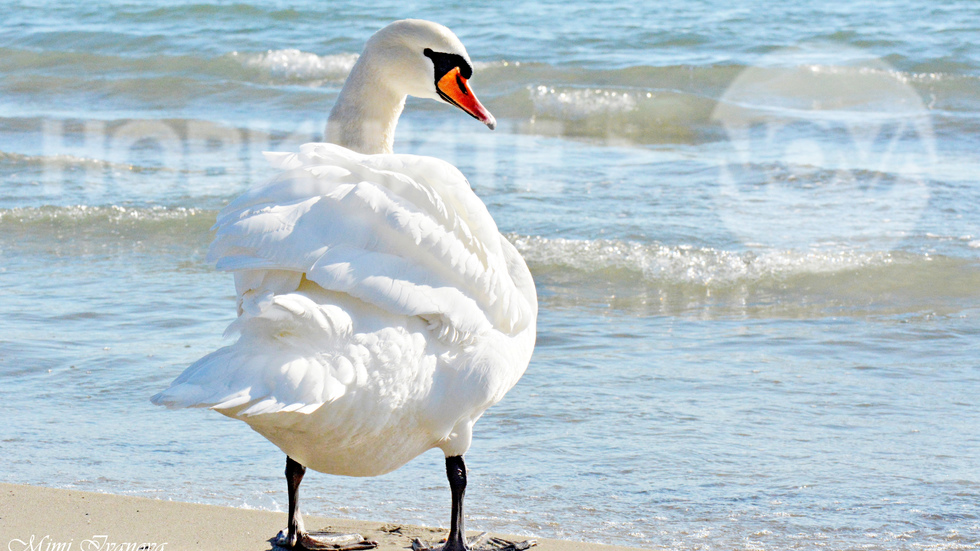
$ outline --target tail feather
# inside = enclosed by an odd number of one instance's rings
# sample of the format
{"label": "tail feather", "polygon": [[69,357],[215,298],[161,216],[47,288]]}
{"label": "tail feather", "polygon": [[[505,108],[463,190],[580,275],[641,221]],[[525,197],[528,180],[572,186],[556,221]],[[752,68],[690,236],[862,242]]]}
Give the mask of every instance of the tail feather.
{"label": "tail feather", "polygon": [[200,359],[184,371],[168,389],[152,397],[152,403],[172,408],[207,407],[218,410],[229,410],[247,406],[237,414],[247,416],[284,411],[311,413],[322,405],[344,395],[352,379],[350,364],[341,358],[321,353],[332,344],[339,347],[351,333],[351,319],[341,308],[331,305],[320,305],[299,292],[285,295],[259,294],[244,297],[242,314],[228,329],[242,334],[239,340]]}

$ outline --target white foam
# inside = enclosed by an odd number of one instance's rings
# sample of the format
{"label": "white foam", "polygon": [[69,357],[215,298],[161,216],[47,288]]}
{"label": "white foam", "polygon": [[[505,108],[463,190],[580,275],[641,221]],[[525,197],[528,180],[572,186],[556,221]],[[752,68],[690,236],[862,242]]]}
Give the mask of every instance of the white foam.
{"label": "white foam", "polygon": [[615,240],[586,240],[554,239],[532,236],[513,238],[514,243],[531,266],[560,266],[583,272],[597,272],[611,270],[625,270],[641,273],[645,279],[674,283],[712,286],[770,278],[780,278],[809,274],[825,274],[891,264],[897,260],[892,252],[867,252],[843,250],[814,250],[806,251],[786,250],[730,251],[684,245],[674,246]]}
{"label": "white foam", "polygon": [[504,67],[519,67],[523,64],[519,61],[498,60],[496,61],[473,61],[474,70],[478,72],[489,69],[494,69]]}
{"label": "white foam", "polygon": [[154,206],[144,207],[130,207],[115,205],[99,206],[73,205],[67,206],[20,207],[0,209],[0,225],[9,223],[22,224],[30,224],[60,222],[81,222],[117,224],[127,222],[153,222],[175,220],[181,221],[194,217],[202,216],[209,217],[213,216],[214,212],[199,208]]}
{"label": "white foam", "polygon": [[541,85],[530,88],[531,99],[535,108],[535,114],[568,120],[578,120],[598,115],[606,115],[627,113],[636,109],[640,93],[623,91],[590,88],[586,89],[562,89]]}
{"label": "white foam", "polygon": [[231,55],[246,67],[267,70],[271,77],[292,80],[345,79],[358,59],[358,54],[350,53],[335,54],[321,56],[313,53],[305,52],[295,49],[284,49],[282,50],[269,50],[260,54],[250,54],[234,52]]}

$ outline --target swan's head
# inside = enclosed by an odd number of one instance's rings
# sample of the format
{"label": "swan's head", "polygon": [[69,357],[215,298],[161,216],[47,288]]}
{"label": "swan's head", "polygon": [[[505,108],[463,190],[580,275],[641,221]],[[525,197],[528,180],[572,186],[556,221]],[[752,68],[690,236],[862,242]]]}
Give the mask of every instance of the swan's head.
{"label": "swan's head", "polygon": [[395,22],[380,30],[368,40],[362,57],[364,61],[370,60],[385,74],[379,75],[399,93],[446,102],[459,108],[494,129],[496,124],[493,116],[479,101],[469,86],[468,81],[473,72],[473,65],[462,43],[447,27],[428,21],[409,19]]}

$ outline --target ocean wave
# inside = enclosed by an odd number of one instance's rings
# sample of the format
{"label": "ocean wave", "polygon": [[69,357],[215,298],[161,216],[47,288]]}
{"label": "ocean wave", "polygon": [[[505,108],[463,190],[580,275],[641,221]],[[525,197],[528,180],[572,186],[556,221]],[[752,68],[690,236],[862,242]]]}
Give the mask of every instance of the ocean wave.
{"label": "ocean wave", "polygon": [[[866,251],[840,245],[801,250],[768,248],[730,250],[713,247],[611,239],[581,240],[539,236],[507,235],[528,262],[544,300],[556,305],[588,303],[626,310],[684,311],[695,310],[718,314],[752,311],[790,315],[905,312],[925,310],[943,312],[979,305],[980,266],[974,259],[904,251]],[[0,248],[65,255],[77,254],[81,251],[168,249],[177,257],[196,258],[208,245],[217,210],[179,207],[106,205],[102,206],[73,205],[0,209]],[[972,248],[975,235],[953,236]]]}
{"label": "ocean wave", "polygon": [[235,2],[227,4],[197,3],[168,6],[163,8],[147,7],[136,5],[125,5],[118,7],[116,17],[125,20],[132,20],[143,23],[150,23],[158,21],[191,20],[199,20],[209,21],[217,17],[233,19],[240,18],[270,19],[275,20],[290,21],[302,18],[303,12],[292,8],[269,8],[255,4]]}
{"label": "ocean wave", "polygon": [[0,253],[11,250],[27,255],[39,254],[60,257],[86,256],[92,254],[116,254],[168,250],[183,261],[200,263],[204,250],[211,238],[210,228],[214,222],[217,211],[204,209],[158,206],[132,207],[117,205],[98,206],[77,205],[69,206],[18,207],[0,210]]}
{"label": "ocean wave", "polygon": [[[851,67],[822,64],[761,68],[740,65],[637,67],[612,70],[595,70],[534,65],[499,64],[487,66],[486,80],[507,91],[488,96],[491,107],[502,116],[529,121],[526,132],[640,143],[702,143],[727,139],[714,113],[719,109],[792,107],[791,116],[820,123],[828,114],[828,105],[840,105],[840,116],[871,118],[889,108],[901,116],[958,114],[952,119],[945,115],[937,124],[955,130],[974,122],[980,79],[974,76],[939,72],[911,72],[879,67]],[[799,82],[798,89],[779,88],[788,81]]]}
{"label": "ocean wave", "polygon": [[[0,68],[0,75],[17,74],[16,90],[71,90],[76,87],[94,89],[106,88],[110,93],[128,89],[117,82],[133,82],[142,83],[140,90],[145,94],[159,95],[172,88],[177,92],[188,94],[195,88],[209,88],[215,82],[265,83],[298,82],[321,83],[325,81],[343,81],[358,58],[358,54],[350,53],[319,55],[294,49],[270,50],[263,52],[232,52],[219,56],[154,54],[150,55],[117,55],[81,50],[31,50],[11,48],[0,48],[0,57],[4,58]],[[147,86],[146,81],[156,81],[157,85]],[[179,90],[171,82],[183,84]],[[106,79],[105,74],[111,74],[114,78]]]}
{"label": "ocean wave", "polygon": [[866,252],[849,250],[807,251],[784,250],[732,251],[685,245],[670,246],[658,243],[642,243],[633,241],[551,239],[540,237],[515,237],[514,242],[530,264],[546,269],[559,268],[590,275],[620,271],[632,274],[648,281],[719,288],[745,282],[786,279],[794,276],[837,273],[871,267],[881,267],[909,261],[915,258],[893,252]]}
{"label": "ocean wave", "polygon": [[[6,170],[20,170],[26,168],[46,167],[55,168],[76,167],[83,168],[109,169],[139,172],[145,168],[136,165],[125,163],[118,163],[105,160],[68,154],[34,155],[0,151],[0,164]],[[166,167],[162,168],[154,168],[154,170],[168,170]]]}
{"label": "ocean wave", "polygon": [[532,89],[531,93],[536,115],[544,115],[567,120],[579,120],[600,114],[607,115],[616,115],[628,113],[637,109],[637,101],[641,98],[652,98],[652,93],[607,90],[599,88],[575,89],[557,89],[541,85]]}
{"label": "ocean wave", "polygon": [[[526,87],[530,99],[529,106],[520,113],[520,117],[528,119],[529,125],[523,127],[525,131],[576,137],[596,138],[618,142],[651,143],[683,143],[717,140],[719,130],[708,123],[710,114],[716,104],[714,100],[699,95],[684,92],[627,88],[552,86],[539,85]],[[520,99],[511,102],[521,104]]]}
{"label": "ocean wave", "polygon": [[8,230],[12,225],[33,226],[44,224],[59,225],[74,224],[105,224],[109,225],[151,223],[191,219],[208,215],[213,218],[217,213],[211,210],[185,207],[167,207],[163,206],[131,207],[116,205],[98,206],[75,205],[69,206],[18,207],[0,210],[0,221]]}
{"label": "ocean wave", "polygon": [[[965,125],[975,125],[980,105],[980,78],[949,62],[919,63],[898,69],[893,66],[854,67],[829,63],[801,63],[794,67],[754,67],[744,64],[638,66],[610,69],[554,65],[530,60],[478,61],[474,85],[479,95],[498,118],[517,120],[525,132],[643,143],[701,143],[725,139],[712,115],[718,106],[741,99],[730,90],[747,72],[761,80],[794,71],[820,85],[802,92],[781,90],[777,105],[808,105],[825,96],[863,113],[878,107],[881,86],[909,91],[898,99],[921,97],[926,112],[937,116],[943,130],[958,131]],[[238,51],[217,55],[109,54],[83,50],[61,51],[0,48],[0,92],[13,98],[51,97],[66,109],[84,113],[92,104],[109,111],[128,112],[150,108],[205,113],[223,113],[230,118],[239,106],[254,106],[254,110],[282,115],[322,112],[359,57],[351,52],[321,54],[295,49],[274,49],[256,52]],[[761,105],[769,105],[770,95],[756,98]],[[306,85],[301,89],[289,88],[298,84]],[[742,92],[754,93],[752,86]]]}
{"label": "ocean wave", "polygon": [[195,75],[215,74],[229,76],[228,69],[235,67],[221,57],[215,58],[186,55],[167,55],[163,54],[143,55],[115,55],[93,51],[69,49],[63,50],[37,50],[4,47],[0,49],[0,57],[3,57],[2,73],[32,74],[54,78],[72,78],[83,81],[89,76],[92,83],[105,79],[108,73],[118,78],[123,75],[137,76],[184,75],[191,79]]}
{"label": "ocean wave", "polygon": [[353,67],[359,56],[353,53],[343,53],[323,56],[294,49],[285,49],[281,50],[269,50],[263,53],[247,53],[231,52],[230,57],[240,63],[245,67],[265,71],[271,78],[295,81],[344,80]]}
{"label": "ocean wave", "polygon": [[837,248],[809,250],[769,249],[732,251],[707,247],[615,240],[575,240],[529,236],[509,236],[531,267],[544,299],[555,306],[579,307],[586,304],[647,313],[676,313],[696,311],[703,315],[770,315],[800,317],[834,315],[882,315],[915,312],[948,313],[979,305],[975,290],[980,284],[980,265],[969,259],[901,251],[865,251]]}

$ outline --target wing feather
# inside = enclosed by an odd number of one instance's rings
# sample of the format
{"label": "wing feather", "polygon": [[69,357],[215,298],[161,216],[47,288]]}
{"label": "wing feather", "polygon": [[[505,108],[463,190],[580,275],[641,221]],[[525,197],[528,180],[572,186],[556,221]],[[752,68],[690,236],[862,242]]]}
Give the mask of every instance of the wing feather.
{"label": "wing feather", "polygon": [[235,272],[240,317],[228,328],[242,338],[194,363],[153,401],[175,407],[204,406],[244,416],[281,412],[310,412],[363,386],[377,371],[424,361],[425,346],[394,329],[354,335],[352,317],[329,296],[348,296],[347,304],[367,304],[388,316],[419,316],[442,345],[460,345],[493,330],[513,336],[533,323],[536,307],[517,288],[527,285],[524,266],[512,275],[513,249],[500,234],[489,213],[458,169],[438,159],[406,155],[361,155],[332,144],[306,144],[296,153],[267,155],[271,163],[283,171],[279,176],[246,192],[219,213],[209,257],[220,270]]}
{"label": "wing feather", "polygon": [[307,144],[297,153],[275,157],[275,163],[288,170],[265,186],[259,186],[223,210],[215,227],[217,234],[209,254],[220,270],[288,270],[302,273],[325,289],[348,294],[392,312],[443,320],[460,333],[471,334],[494,328],[511,335],[525,328],[531,316],[531,308],[516,289],[505,262],[499,231],[482,202],[472,192],[464,177],[452,166],[437,159],[405,155],[361,155],[331,144]]}

